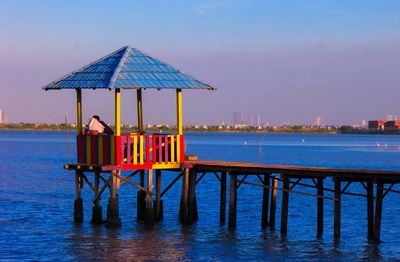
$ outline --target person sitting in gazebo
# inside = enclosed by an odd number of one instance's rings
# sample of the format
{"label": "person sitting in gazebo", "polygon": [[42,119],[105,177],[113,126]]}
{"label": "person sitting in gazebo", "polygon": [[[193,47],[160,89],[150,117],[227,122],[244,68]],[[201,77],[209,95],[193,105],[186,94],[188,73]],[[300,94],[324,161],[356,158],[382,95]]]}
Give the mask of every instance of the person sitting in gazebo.
{"label": "person sitting in gazebo", "polygon": [[91,135],[105,134],[110,135],[114,134],[114,132],[105,122],[101,121],[99,116],[95,115],[89,120],[88,127],[88,129]]}

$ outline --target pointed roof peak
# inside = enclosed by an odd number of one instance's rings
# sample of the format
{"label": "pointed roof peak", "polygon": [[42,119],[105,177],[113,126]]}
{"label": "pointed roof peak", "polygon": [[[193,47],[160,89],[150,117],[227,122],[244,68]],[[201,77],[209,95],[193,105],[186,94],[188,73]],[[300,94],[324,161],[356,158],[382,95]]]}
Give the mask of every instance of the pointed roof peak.
{"label": "pointed roof peak", "polygon": [[145,53],[138,49],[127,45],[57,80],[42,88],[46,90],[57,89],[90,89],[103,88],[112,89],[116,88],[131,89],[145,88],[164,89],[201,89],[216,90],[210,85],[200,81],[189,75],[185,74],[166,63]]}

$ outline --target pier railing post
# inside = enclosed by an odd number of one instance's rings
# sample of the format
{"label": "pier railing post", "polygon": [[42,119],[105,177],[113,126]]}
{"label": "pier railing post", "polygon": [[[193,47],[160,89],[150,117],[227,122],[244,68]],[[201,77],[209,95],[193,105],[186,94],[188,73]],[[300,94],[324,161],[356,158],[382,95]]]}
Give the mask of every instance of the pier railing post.
{"label": "pier railing post", "polygon": [[227,177],[227,173],[224,171],[221,172],[220,192],[220,224],[224,224],[226,219],[226,189]]}
{"label": "pier railing post", "polygon": [[376,210],[375,211],[375,218],[374,235],[374,239],[375,241],[379,241],[380,240],[381,224],[382,211],[383,197],[383,185],[382,181],[378,181],[377,185],[376,196],[376,202],[375,206]]}
{"label": "pier railing post", "polygon": [[317,203],[317,237],[321,237],[323,232],[324,214],[324,198],[323,200],[324,192],[323,186],[324,182],[324,178],[317,178],[317,196],[318,194]]}
{"label": "pier railing post", "polygon": [[264,186],[263,191],[262,210],[262,219],[261,224],[262,228],[266,228],[268,225],[269,224],[268,219],[269,200],[269,194],[270,178],[270,174],[264,174],[264,179],[263,184]]}
{"label": "pier railing post", "polygon": [[100,201],[100,196],[99,198],[100,191],[100,187],[99,189],[100,183],[100,172],[98,171],[96,171],[94,176],[95,180],[94,186],[95,192],[95,200],[94,205],[92,209],[92,218],[91,223],[94,224],[101,224],[102,222],[102,207],[99,205]]}
{"label": "pier railing post", "polygon": [[282,202],[281,219],[281,226],[280,231],[282,234],[286,234],[287,233],[288,213],[289,193],[289,185],[290,181],[288,177],[286,175],[282,174],[283,182]]}
{"label": "pier railing post", "polygon": [[230,192],[229,199],[229,215],[228,228],[233,229],[236,227],[237,209],[237,175],[234,173],[230,173],[230,189],[229,194]]}
{"label": "pier railing post", "polygon": [[82,177],[81,172],[83,172],[79,170],[75,170],[75,184],[76,198],[74,202],[74,222],[81,223],[79,222],[83,222],[83,200],[81,197],[81,187],[83,182],[82,181]]}
{"label": "pier railing post", "polygon": [[278,193],[277,189],[279,185],[279,181],[274,176],[272,177],[273,181],[273,187],[271,191],[271,197],[270,214],[270,218],[269,222],[270,230],[274,230],[275,229],[276,213],[276,209],[277,191]]}
{"label": "pier railing post", "polygon": [[341,182],[339,178],[334,178],[334,236],[335,240],[338,240],[340,237],[341,216]]}

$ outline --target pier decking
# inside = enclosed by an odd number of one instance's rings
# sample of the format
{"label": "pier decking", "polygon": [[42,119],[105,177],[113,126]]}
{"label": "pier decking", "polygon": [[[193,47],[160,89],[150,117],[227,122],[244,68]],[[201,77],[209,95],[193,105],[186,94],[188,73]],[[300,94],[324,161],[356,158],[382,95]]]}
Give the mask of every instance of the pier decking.
{"label": "pier decking", "polygon": [[[96,165],[65,165],[66,169],[77,171],[77,178],[81,183],[86,182],[95,193],[94,204],[98,206],[98,201],[107,186],[110,190],[110,194],[123,184],[130,184],[139,189],[138,196],[138,206],[137,215],[138,219],[150,224],[157,220],[161,220],[163,216],[162,196],[181,179],[182,187],[179,214],[180,220],[184,223],[193,223],[198,217],[196,194],[196,185],[201,182],[207,174],[215,176],[220,184],[220,221],[223,225],[226,220],[227,188],[229,187],[229,196],[228,227],[232,229],[236,227],[237,205],[238,188],[243,185],[258,187],[262,188],[262,220],[260,225],[264,228],[275,229],[276,213],[276,204],[278,192],[282,194],[281,198],[282,202],[281,206],[280,229],[281,234],[286,234],[289,215],[289,195],[299,194],[316,198],[317,219],[316,224],[316,236],[322,236],[324,225],[324,200],[332,200],[334,207],[334,239],[340,239],[341,215],[341,195],[347,195],[366,198],[368,226],[368,239],[379,240],[381,225],[383,199],[390,192],[400,193],[392,187],[400,181],[400,171],[327,168],[277,165],[219,161],[186,160],[181,168],[173,170],[169,169],[164,171],[173,171],[177,174],[170,184],[162,190],[161,185],[162,169],[156,170],[156,180],[154,209],[146,210],[144,201],[152,201],[152,187],[145,188],[144,182],[145,172],[141,170],[136,171],[127,176],[123,177],[119,173],[110,171],[106,168]],[[349,188],[352,183],[360,183],[365,190],[365,195],[358,192],[349,192]],[[315,188],[315,194],[294,189],[296,187]],[[84,173],[91,172],[95,173],[95,186]],[[324,187],[324,179],[331,179],[333,183],[333,188]],[[130,179],[140,173],[140,184],[136,184]],[[152,185],[152,173],[150,169],[147,175],[147,181]],[[245,181],[250,176],[256,177],[259,183]],[[117,185],[111,183],[113,175],[117,178]],[[105,183],[100,190],[99,183],[100,179]],[[331,192],[334,196],[327,196],[323,192]],[[108,180],[103,174],[110,174]],[[97,220],[93,217],[92,222]],[[229,177],[229,185],[227,183]]]}

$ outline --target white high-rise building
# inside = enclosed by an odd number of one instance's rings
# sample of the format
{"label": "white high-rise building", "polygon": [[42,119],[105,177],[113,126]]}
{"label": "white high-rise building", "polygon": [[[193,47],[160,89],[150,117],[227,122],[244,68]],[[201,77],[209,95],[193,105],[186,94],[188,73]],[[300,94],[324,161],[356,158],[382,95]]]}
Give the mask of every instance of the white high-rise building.
{"label": "white high-rise building", "polygon": [[0,111],[0,124],[5,124],[6,122],[6,115],[5,111],[1,110]]}
{"label": "white high-rise building", "polygon": [[316,126],[319,126],[317,127],[321,126],[321,118],[322,117],[318,116],[315,118],[315,122]]}

